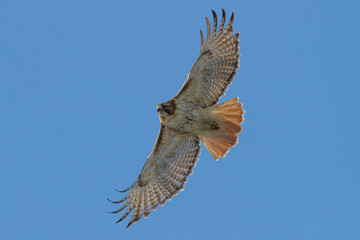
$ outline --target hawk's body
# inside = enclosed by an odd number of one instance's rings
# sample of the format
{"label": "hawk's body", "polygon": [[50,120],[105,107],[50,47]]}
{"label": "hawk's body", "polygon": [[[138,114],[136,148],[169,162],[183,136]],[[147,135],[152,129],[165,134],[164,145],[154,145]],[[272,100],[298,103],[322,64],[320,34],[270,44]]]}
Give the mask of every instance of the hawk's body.
{"label": "hawk's body", "polygon": [[240,125],[243,120],[244,111],[240,102],[235,98],[221,104],[217,104],[218,100],[224,93],[234,77],[239,64],[239,46],[238,34],[230,35],[233,31],[233,13],[225,29],[225,13],[223,9],[223,15],[220,26],[217,32],[217,17],[214,11],[214,27],[211,36],[210,23],[206,17],[208,33],[205,46],[203,36],[201,32],[201,50],[199,56],[191,70],[185,83],[176,96],[168,101],[157,106],[161,124],[160,130],[153,151],[149,156],[137,180],[127,189],[122,192],[131,190],[125,198],[114,203],[126,202],[123,207],[112,213],[117,213],[129,206],[126,212],[118,222],[124,219],[133,210],[133,214],[128,226],[137,221],[143,216],[148,217],[150,209],[155,210],[159,204],[163,204],[179,191],[183,189],[184,185],[196,164],[200,151],[200,141],[202,140],[214,158],[224,157],[231,147],[237,143],[237,135],[242,129]]}

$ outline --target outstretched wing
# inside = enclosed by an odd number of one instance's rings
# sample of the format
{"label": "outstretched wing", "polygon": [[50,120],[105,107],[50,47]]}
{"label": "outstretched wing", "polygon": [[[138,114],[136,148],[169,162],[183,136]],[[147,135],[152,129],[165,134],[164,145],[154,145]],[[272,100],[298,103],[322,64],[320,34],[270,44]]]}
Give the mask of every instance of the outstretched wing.
{"label": "outstretched wing", "polygon": [[223,8],[221,23],[219,29],[217,30],[217,14],[212,10],[214,19],[213,24],[213,30],[211,34],[210,21],[206,17],[207,27],[207,33],[206,42],[204,46],[204,39],[201,29],[201,48],[200,53],[188,76],[186,81],[178,93],[174,98],[185,100],[198,102],[203,107],[208,107],[216,104],[221,96],[223,96],[226,90],[236,74],[236,70],[239,66],[239,58],[240,54],[238,54],[239,48],[239,33],[232,36],[233,28],[234,13],[232,13],[231,17],[226,27],[224,29],[226,16],[224,9]]}
{"label": "outstretched wing", "polygon": [[200,140],[196,135],[188,133],[181,133],[171,128],[161,125],[157,140],[152,152],[149,156],[137,180],[127,189],[121,192],[131,191],[121,200],[112,203],[120,203],[124,202],[124,205],[118,210],[111,213],[117,213],[128,207],[125,213],[118,222],[122,221],[125,218],[134,210],[127,228],[133,223],[139,221],[143,214],[146,218],[150,213],[150,210],[156,210],[159,204],[164,205],[166,201],[170,199],[181,190],[183,189],[188,176],[191,174],[197,162],[200,151]]}

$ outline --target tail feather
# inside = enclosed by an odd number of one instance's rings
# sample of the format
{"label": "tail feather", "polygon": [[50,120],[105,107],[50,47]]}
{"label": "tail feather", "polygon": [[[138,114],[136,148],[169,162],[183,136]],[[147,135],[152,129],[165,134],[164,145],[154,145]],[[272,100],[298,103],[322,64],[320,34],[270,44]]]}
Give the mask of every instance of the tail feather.
{"label": "tail feather", "polygon": [[220,116],[227,119],[228,120],[232,121],[234,123],[241,122],[243,121],[243,117],[240,115],[241,113],[239,114],[221,114]]}
{"label": "tail feather", "polygon": [[240,124],[237,124],[232,121],[225,120],[223,126],[225,126],[225,128],[229,131],[233,133],[237,133],[236,134],[241,132],[242,128]]}
{"label": "tail feather", "polygon": [[242,104],[238,102],[239,98],[235,98],[221,104],[215,106],[210,109],[211,113],[214,115],[215,121],[219,126],[219,128],[214,128],[208,131],[201,136],[204,143],[214,158],[217,160],[221,157],[224,157],[231,147],[235,146],[238,142],[237,138],[237,134],[240,133],[242,129],[241,124],[244,120],[244,116],[245,112],[242,108]]}

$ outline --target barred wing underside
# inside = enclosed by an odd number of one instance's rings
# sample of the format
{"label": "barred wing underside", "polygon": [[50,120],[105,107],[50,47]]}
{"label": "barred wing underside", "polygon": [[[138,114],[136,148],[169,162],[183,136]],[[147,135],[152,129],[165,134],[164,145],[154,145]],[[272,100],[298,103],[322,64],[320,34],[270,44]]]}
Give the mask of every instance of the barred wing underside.
{"label": "barred wing underside", "polygon": [[118,213],[128,207],[124,214],[118,222],[122,221],[125,218],[133,211],[128,227],[133,223],[139,221],[143,214],[146,218],[150,213],[150,210],[156,210],[159,204],[164,205],[166,201],[170,199],[181,190],[183,189],[188,177],[192,172],[197,162],[200,151],[200,140],[196,135],[188,133],[184,134],[163,125],[162,124],[153,151],[149,156],[137,180],[127,189],[121,192],[131,191],[121,201],[111,201],[116,204],[124,202],[123,207],[111,213]]}
{"label": "barred wing underside", "polygon": [[224,29],[226,16],[224,9],[222,12],[222,17],[219,29],[217,29],[217,14],[212,10],[213,14],[213,30],[211,34],[210,21],[206,17],[207,27],[207,33],[206,42],[204,46],[204,39],[201,29],[201,49],[198,57],[190,72],[186,81],[178,93],[175,98],[199,102],[202,107],[208,107],[216,104],[221,96],[223,96],[226,90],[237,73],[236,70],[239,66],[239,60],[240,54],[238,54],[239,48],[239,32],[232,36],[233,28],[234,13],[232,13],[231,18]]}

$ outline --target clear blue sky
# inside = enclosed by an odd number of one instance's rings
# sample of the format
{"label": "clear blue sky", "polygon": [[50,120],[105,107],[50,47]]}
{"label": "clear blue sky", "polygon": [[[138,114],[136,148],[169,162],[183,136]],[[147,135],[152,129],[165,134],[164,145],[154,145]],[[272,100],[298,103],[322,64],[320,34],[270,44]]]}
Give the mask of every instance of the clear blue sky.
{"label": "clear blue sky", "polygon": [[[0,1],[0,238],[5,240],[20,239],[107,239],[282,239],[286,240],[323,239],[360,239],[360,135],[359,126],[360,54],[359,1],[206,1],[77,1]],[[240,32],[241,62],[238,74],[221,102],[239,96],[247,112],[238,144],[225,158],[216,162],[204,147],[194,172],[185,186],[185,190],[144,219],[125,230],[128,219],[119,224],[113,224],[120,216],[106,213],[117,208],[105,198],[116,200],[124,196],[113,189],[124,189],[134,182],[152,148],[158,132],[159,122],[155,106],[175,95],[184,81],[199,52],[200,44],[199,28],[206,29],[205,16],[211,17],[211,8],[220,13],[222,7],[229,13],[235,12],[234,32]]]}

